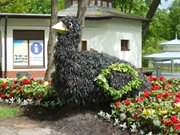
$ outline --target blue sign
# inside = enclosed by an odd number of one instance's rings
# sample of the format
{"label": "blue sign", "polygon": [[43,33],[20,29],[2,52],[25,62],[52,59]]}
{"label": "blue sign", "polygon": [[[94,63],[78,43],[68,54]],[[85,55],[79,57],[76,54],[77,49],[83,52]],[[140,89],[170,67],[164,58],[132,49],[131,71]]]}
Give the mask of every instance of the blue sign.
{"label": "blue sign", "polygon": [[36,55],[40,54],[42,51],[42,45],[40,43],[36,42],[34,42],[31,46],[31,52]]}

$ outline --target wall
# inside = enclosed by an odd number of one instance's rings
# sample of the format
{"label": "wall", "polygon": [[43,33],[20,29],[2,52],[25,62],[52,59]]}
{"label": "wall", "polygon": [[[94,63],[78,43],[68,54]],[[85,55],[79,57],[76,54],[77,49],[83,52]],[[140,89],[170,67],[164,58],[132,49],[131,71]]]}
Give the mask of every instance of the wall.
{"label": "wall", "polygon": [[[49,30],[49,23],[48,19],[16,19],[10,18],[8,19],[7,36],[7,55],[8,53],[7,60],[7,73],[8,77],[15,77],[16,73],[16,72],[21,71],[27,71],[32,73],[34,75],[32,76],[39,77],[37,76],[43,77],[43,73],[45,72],[47,65],[47,46]],[[45,53],[44,51],[45,57],[45,67],[43,68],[22,69],[14,69],[13,66],[13,30],[44,30],[44,34],[45,42],[44,40],[45,46]],[[2,63],[2,70],[4,71],[5,66],[4,65],[4,58],[5,60],[4,53],[4,19],[2,19],[1,21],[0,28],[1,32],[2,30],[2,55],[1,59]]]}
{"label": "wall", "polygon": [[[7,44],[7,55],[8,53],[7,71],[8,77],[15,77],[17,71],[26,71],[30,72],[36,77],[43,77],[44,74],[47,66],[47,48],[49,24],[49,19],[15,19],[10,18],[8,19]],[[83,39],[87,40],[88,48],[88,49],[92,48],[99,51],[100,52],[104,52],[117,57],[124,60],[128,61],[133,64],[137,68],[141,68],[141,56],[142,52],[141,47],[142,49],[141,28],[141,22],[132,20],[118,19],[108,19],[104,20],[90,20],[86,21],[86,28],[84,28],[83,33]],[[31,69],[14,69],[13,66],[13,31],[14,29],[21,30],[19,29],[32,30],[45,30],[45,64],[46,66],[44,68],[36,69],[35,68]],[[0,45],[2,45],[2,55],[1,59],[2,63],[2,69],[4,72],[4,19],[0,19],[0,28],[2,39],[1,41],[0,39]],[[120,44],[120,40],[122,39],[126,39],[130,41],[130,51],[121,51]]]}
{"label": "wall", "polygon": [[[110,19],[106,20],[92,21],[87,21],[86,24],[86,28],[84,28],[83,34],[83,39],[87,41],[88,49],[92,48],[99,51],[100,52],[104,52],[108,54],[112,55],[124,60],[128,61],[132,64],[137,68],[141,68],[142,67],[141,63],[142,55],[142,51],[141,26],[141,22],[137,21],[128,20],[122,19]],[[130,51],[121,51],[120,42],[121,39],[125,39],[130,41]]]}

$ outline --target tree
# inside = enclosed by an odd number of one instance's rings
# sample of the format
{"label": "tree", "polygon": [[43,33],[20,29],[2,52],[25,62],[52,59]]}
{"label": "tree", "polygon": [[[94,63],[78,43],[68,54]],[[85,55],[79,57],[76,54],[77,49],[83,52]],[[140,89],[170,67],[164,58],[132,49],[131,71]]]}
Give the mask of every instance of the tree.
{"label": "tree", "polygon": [[[151,5],[150,3],[150,7],[147,14],[146,13],[146,18],[150,20],[152,19],[155,14],[156,11],[159,5],[161,0],[152,0]],[[150,22],[149,21],[145,21],[147,22],[144,22],[143,27],[143,31],[142,36],[143,38],[142,39],[144,40],[149,26]]]}
{"label": "tree", "polygon": [[[51,0],[0,0],[0,12],[22,13],[43,13],[43,14],[47,13],[51,13]],[[64,0],[58,0],[58,9],[62,9],[64,6]]]}
{"label": "tree", "polygon": [[119,10],[124,13],[130,14],[143,15],[143,17],[148,10],[148,3],[146,2],[143,1],[145,0],[113,0],[113,7]]}
{"label": "tree", "polygon": [[51,13],[50,28],[49,36],[48,45],[48,62],[47,69],[45,74],[45,78],[43,79],[48,80],[52,79],[51,78],[51,75],[54,70],[54,62],[53,64],[54,58],[54,50],[56,38],[56,33],[52,30],[52,26],[57,23],[58,19],[57,21],[58,17],[58,7],[57,9],[58,5],[57,7],[58,3],[58,0],[51,0]]}
{"label": "tree", "polygon": [[0,2],[0,6],[4,7],[5,6],[9,5],[11,3],[15,1],[13,0],[1,0]]}
{"label": "tree", "polygon": [[83,28],[85,24],[85,15],[87,8],[89,0],[78,0],[78,5],[77,18],[78,18],[80,22],[81,28]]}
{"label": "tree", "polygon": [[171,39],[175,37],[176,33],[177,35],[180,39],[180,1],[178,0],[174,0],[174,1],[171,8],[170,7],[170,11],[169,16],[171,21],[170,25],[171,29]]}

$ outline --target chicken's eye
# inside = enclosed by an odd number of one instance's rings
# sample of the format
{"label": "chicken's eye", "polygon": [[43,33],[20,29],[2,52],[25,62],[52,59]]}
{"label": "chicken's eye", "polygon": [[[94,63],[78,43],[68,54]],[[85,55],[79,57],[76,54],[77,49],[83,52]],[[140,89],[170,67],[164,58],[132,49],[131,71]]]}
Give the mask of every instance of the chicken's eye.
{"label": "chicken's eye", "polygon": [[69,28],[73,28],[73,26],[72,22],[69,22]]}

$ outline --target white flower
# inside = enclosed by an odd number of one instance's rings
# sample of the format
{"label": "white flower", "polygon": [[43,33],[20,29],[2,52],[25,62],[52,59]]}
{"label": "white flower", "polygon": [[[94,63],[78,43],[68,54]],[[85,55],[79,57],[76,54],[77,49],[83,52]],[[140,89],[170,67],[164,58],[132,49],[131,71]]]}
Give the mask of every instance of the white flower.
{"label": "white flower", "polygon": [[21,102],[22,107],[23,106],[28,105],[28,101],[27,100],[23,100],[25,101]]}
{"label": "white flower", "polygon": [[113,125],[115,126],[119,124],[119,121],[116,117]]}
{"label": "white flower", "polygon": [[22,102],[20,98],[18,98],[17,101],[18,104],[22,104],[20,103]]}
{"label": "white flower", "polygon": [[105,118],[109,121],[111,119],[111,115],[107,113],[105,114]]}
{"label": "white flower", "polygon": [[13,97],[9,99],[10,103],[13,104],[15,99]]}
{"label": "white flower", "polygon": [[145,134],[148,135],[153,135],[152,132],[147,133],[149,134]]}
{"label": "white flower", "polygon": [[3,100],[0,96],[0,102],[3,102]]}
{"label": "white flower", "polygon": [[28,104],[33,104],[33,100],[31,99],[27,99]]}
{"label": "white flower", "polygon": [[126,119],[126,114],[125,113],[121,113],[120,116],[120,120],[123,121]]}
{"label": "white flower", "polygon": [[97,114],[100,116],[104,118],[105,116],[105,112],[103,112],[102,110]]}
{"label": "white flower", "polygon": [[127,128],[126,122],[124,122],[124,123],[119,125],[120,128],[125,129]]}
{"label": "white flower", "polygon": [[131,132],[137,132],[136,125],[134,122],[132,126],[131,124]]}

